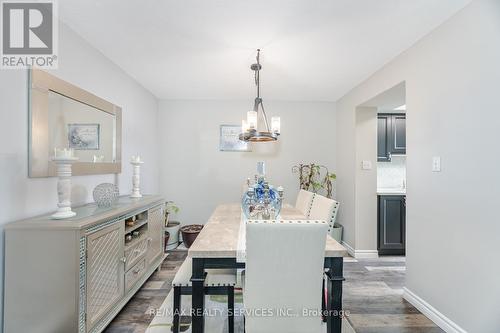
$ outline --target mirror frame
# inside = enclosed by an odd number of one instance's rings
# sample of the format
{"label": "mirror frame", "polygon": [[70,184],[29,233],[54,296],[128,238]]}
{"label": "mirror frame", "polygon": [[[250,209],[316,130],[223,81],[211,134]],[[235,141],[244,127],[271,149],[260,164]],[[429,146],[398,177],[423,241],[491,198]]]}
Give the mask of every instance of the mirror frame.
{"label": "mirror frame", "polygon": [[78,162],[73,164],[72,169],[72,175],[113,174],[121,173],[121,160],[122,120],[122,112],[121,108],[89,92],[39,69],[30,69],[29,74],[29,150],[28,169],[30,178],[49,177],[56,176],[56,166],[54,162],[44,163],[50,155],[49,148],[48,108],[49,90],[115,116],[116,137],[115,138],[115,150],[116,162],[105,162],[101,163],[85,162]]}

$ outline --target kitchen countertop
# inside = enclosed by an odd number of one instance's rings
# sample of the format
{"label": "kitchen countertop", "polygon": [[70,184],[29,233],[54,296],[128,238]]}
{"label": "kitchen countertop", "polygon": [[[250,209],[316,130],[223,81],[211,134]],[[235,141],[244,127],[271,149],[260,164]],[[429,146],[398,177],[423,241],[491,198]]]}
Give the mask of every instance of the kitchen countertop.
{"label": "kitchen countertop", "polygon": [[378,188],[377,190],[377,194],[380,195],[406,195],[406,189],[400,188]]}

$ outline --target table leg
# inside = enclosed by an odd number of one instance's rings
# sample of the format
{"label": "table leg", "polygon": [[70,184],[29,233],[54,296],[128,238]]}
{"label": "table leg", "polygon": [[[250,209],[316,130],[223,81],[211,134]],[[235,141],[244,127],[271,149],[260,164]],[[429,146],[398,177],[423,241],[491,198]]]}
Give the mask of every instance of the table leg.
{"label": "table leg", "polygon": [[326,322],[327,316],[325,315],[326,311],[326,291],[325,286],[326,288],[325,281],[325,276],[323,276],[323,280],[321,292],[322,308],[322,321],[325,322]]}
{"label": "table leg", "polygon": [[204,333],[204,292],[205,270],[205,263],[203,258],[193,258],[192,263],[192,275],[191,279],[192,285],[192,333]]}
{"label": "table leg", "polygon": [[342,285],[344,280],[343,273],[343,257],[334,257],[332,258],[326,258],[327,261],[325,266],[329,268],[327,275],[327,290],[328,288],[327,305],[328,312],[327,321],[327,333],[341,333],[342,329]]}

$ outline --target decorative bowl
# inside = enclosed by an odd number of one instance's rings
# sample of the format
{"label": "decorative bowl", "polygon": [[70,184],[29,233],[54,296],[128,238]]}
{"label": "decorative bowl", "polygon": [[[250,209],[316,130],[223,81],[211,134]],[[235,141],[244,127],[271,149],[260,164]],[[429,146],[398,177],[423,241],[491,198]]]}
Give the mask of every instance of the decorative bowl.
{"label": "decorative bowl", "polygon": [[97,185],[93,191],[93,197],[95,201],[99,207],[109,207],[113,205],[117,200],[119,195],[119,191],[118,187],[114,184],[110,183],[104,183]]}

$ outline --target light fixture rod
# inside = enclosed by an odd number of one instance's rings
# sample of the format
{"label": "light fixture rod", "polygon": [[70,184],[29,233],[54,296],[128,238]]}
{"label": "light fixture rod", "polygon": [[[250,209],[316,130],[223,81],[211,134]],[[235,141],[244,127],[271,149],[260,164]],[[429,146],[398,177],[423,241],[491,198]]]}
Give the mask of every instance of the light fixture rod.
{"label": "light fixture rod", "polygon": [[262,68],[260,64],[260,49],[258,49],[256,58],[257,62],[256,76],[257,94],[257,98],[261,99],[260,98],[260,69]]}
{"label": "light fixture rod", "polygon": [[260,71],[262,68],[261,64],[260,63],[260,49],[257,49],[257,53],[256,60],[257,62],[251,65],[251,69],[255,72],[254,77],[256,86],[257,94],[257,98],[260,98]]}
{"label": "light fixture rod", "polygon": [[262,111],[265,124],[267,131],[267,132],[271,132],[269,126],[267,117],[263,104],[262,99],[260,99],[260,103]]}
{"label": "light fixture rod", "polygon": [[262,67],[260,63],[260,49],[257,49],[256,61],[258,61],[254,64],[252,64],[251,69],[254,70],[255,74],[255,81],[257,93],[257,97],[255,99],[254,107],[254,111],[258,112],[259,105],[261,106],[263,117],[267,132],[270,132],[270,128],[268,122],[267,116],[265,112],[262,99],[260,96],[260,71]]}

